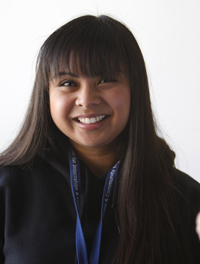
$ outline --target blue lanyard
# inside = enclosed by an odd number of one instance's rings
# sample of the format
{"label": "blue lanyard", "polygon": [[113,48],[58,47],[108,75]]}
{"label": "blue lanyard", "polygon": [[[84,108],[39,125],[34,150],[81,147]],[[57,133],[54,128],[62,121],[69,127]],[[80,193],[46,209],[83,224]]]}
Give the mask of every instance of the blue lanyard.
{"label": "blue lanyard", "polygon": [[115,181],[120,162],[120,161],[114,165],[112,169],[108,172],[104,188],[102,200],[100,221],[97,229],[93,243],[89,261],[88,263],[87,249],[79,215],[80,203],[81,184],[80,171],[80,167],[79,160],[74,151],[70,147],[69,150],[70,172],[71,186],[72,192],[76,211],[77,215],[76,230],[76,249],[78,264],[98,264],[99,260],[101,240],[102,228],[103,219],[108,203],[109,199],[111,196],[112,191]]}

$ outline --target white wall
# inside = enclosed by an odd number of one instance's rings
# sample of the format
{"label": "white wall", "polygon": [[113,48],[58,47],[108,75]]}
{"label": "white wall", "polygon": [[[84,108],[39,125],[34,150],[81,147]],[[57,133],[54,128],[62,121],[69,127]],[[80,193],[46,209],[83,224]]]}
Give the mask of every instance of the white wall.
{"label": "white wall", "polygon": [[0,150],[4,149],[12,140],[16,134],[25,112],[30,94],[34,77],[34,69],[37,52],[39,48],[48,35],[54,30],[74,17],[85,14],[108,14],[122,21],[133,31],[142,49],[147,65],[154,109],[164,136],[177,153],[176,163],[178,168],[188,173],[200,182],[200,105],[199,101],[200,97],[200,50],[200,0],[194,0],[126,0],[122,1],[110,0],[37,0],[33,1],[19,0],[1,1],[0,8],[1,12],[0,19]]}

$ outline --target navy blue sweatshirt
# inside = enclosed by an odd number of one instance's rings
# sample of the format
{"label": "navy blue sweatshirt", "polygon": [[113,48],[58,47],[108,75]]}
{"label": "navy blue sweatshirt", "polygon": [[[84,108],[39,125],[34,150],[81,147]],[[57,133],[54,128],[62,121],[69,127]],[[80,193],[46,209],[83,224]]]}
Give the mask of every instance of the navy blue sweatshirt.
{"label": "navy blue sweatshirt", "polygon": [[[67,157],[61,161],[56,155],[47,152],[45,156],[37,155],[31,166],[26,168],[15,166],[4,167],[0,169],[0,264],[68,264],[76,263],[75,237],[76,219],[76,214],[70,185],[69,164]],[[106,175],[97,178],[91,173],[83,163],[81,163],[81,183],[82,187],[81,210],[80,214],[88,252],[89,256],[96,229],[99,222],[102,196]],[[200,208],[200,185],[194,180],[182,172],[176,171],[180,181],[183,197],[182,204],[185,211],[182,216],[187,218],[188,226],[193,253],[195,260],[194,264],[200,264],[200,244],[197,236],[195,232],[195,217]],[[100,257],[99,264],[110,264],[118,245],[119,239],[119,232],[116,221],[116,217],[112,205],[112,201],[110,201],[104,218]]]}

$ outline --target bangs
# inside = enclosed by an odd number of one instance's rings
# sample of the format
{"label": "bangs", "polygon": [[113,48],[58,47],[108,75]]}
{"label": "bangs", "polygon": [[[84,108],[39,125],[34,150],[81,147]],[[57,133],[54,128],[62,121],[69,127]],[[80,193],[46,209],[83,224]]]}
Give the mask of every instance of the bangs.
{"label": "bangs", "polygon": [[66,24],[52,34],[44,44],[44,48],[45,52],[44,56],[46,73],[51,78],[58,76],[60,72],[67,71],[77,75],[83,74],[84,76],[93,77],[99,76],[108,79],[116,77],[123,69],[124,72],[126,63],[125,49],[119,33],[108,18],[101,17],[97,18],[92,16],[85,16],[74,20]]}

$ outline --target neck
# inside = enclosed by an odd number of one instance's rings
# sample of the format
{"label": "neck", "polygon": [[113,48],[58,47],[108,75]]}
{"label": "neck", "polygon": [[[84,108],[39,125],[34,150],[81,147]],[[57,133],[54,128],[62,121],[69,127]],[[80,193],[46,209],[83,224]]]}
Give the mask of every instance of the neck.
{"label": "neck", "polygon": [[98,177],[107,172],[116,164],[119,159],[118,155],[116,155],[116,148],[113,146],[109,146],[98,148],[94,148],[86,147],[78,145],[74,142],[71,142],[72,145],[75,151],[78,156],[88,167],[94,175]]}

